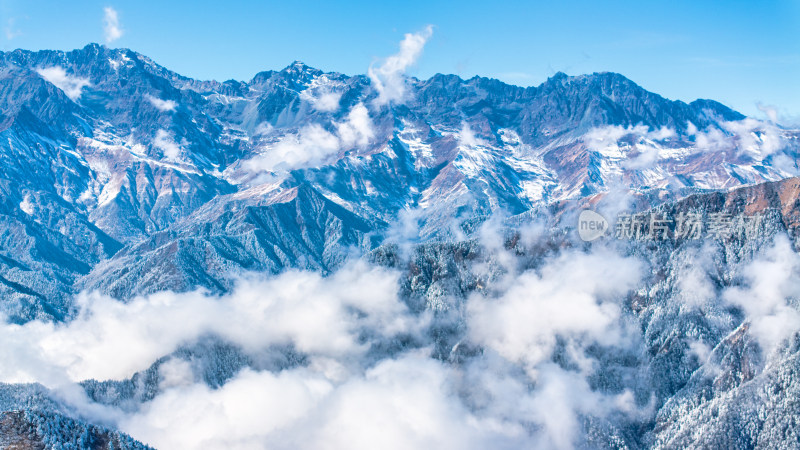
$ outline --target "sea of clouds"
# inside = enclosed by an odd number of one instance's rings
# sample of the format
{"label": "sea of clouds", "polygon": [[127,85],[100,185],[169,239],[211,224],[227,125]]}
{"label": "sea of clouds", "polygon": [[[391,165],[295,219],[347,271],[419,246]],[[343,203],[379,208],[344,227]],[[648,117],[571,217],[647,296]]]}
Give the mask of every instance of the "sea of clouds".
{"label": "sea of clouds", "polygon": [[[491,220],[479,234],[483,250],[503,268],[487,288],[453,301],[450,310],[412,312],[399,289],[402,273],[356,259],[329,276],[294,269],[275,276],[244,274],[230,293],[215,296],[201,290],[187,293],[162,292],[124,302],[94,292],[78,296],[79,315],[67,323],[34,322],[0,325],[1,383],[41,383],[81,418],[113,426],[157,448],[511,448],[530,447],[571,448],[585,438],[586,418],[642,421],[654,415],[652,400],[628,388],[600,390],[593,381],[602,370],[597,349],[620,354],[640,351],[642,331],[624,304],[629,293],[641,288],[647,276],[648,263],[634,256],[622,256],[613,245],[598,244],[587,248],[568,248],[545,257],[535,268],[522,268],[518,255],[499,244],[503,239]],[[702,260],[685,270],[678,299],[697,293],[686,301],[687,308],[738,306],[745,312],[761,347],[769,350],[800,329],[800,315],[788,300],[800,295],[800,259],[786,238],[780,238],[741,271],[742,282],[715,295]],[[210,336],[233,345],[252,361],[220,386],[209,386],[193,361],[174,356],[177,350]],[[78,382],[85,380],[124,380],[158,362],[158,388],[154,398],[126,407],[91,401]],[[449,357],[436,356],[437,322],[458,322],[461,331]],[[275,368],[258,362],[276,348],[289,349],[303,356],[301,364]],[[525,236],[525,241],[535,246],[540,236]]]}

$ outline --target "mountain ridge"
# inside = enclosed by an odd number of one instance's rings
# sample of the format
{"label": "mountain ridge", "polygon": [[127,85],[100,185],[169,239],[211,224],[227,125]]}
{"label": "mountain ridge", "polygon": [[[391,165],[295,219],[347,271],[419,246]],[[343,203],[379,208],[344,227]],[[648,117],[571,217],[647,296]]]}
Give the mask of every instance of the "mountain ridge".
{"label": "mountain ridge", "polygon": [[[377,240],[386,238],[401,215],[411,216],[421,240],[453,236],[453,216],[465,222],[500,212],[516,215],[542,205],[616,189],[674,193],[720,189],[784,178],[796,170],[785,162],[798,153],[793,132],[749,119],[716,102],[700,100],[690,103],[669,100],[641,88],[626,77],[610,72],[571,77],[561,73],[534,87],[518,87],[488,78],[437,74],[426,80],[402,78],[410,96],[385,108],[375,103],[378,95],[369,76],[325,72],[296,61],[282,69],[259,72],[249,81],[202,81],[184,77],[131,50],[91,44],[73,51],[14,51],[0,53],[0,156],[6,164],[0,172],[6,215],[15,225],[14,240],[45,251],[30,251],[7,245],[0,253],[15,263],[0,267],[9,299],[1,308],[13,317],[63,317],[77,288],[102,288],[88,284],[87,270],[116,263],[112,255],[125,246],[129,252],[158,233],[187,237],[181,223],[191,219],[209,223],[215,215],[197,217],[203,206],[250,196],[267,198],[287,189],[309,189],[364,223],[371,223]],[[300,252],[323,247],[324,230],[303,229],[284,221],[284,228],[270,230],[272,242],[294,242]],[[269,250],[255,267],[283,267],[286,263]],[[58,279],[57,288],[45,287],[36,270]],[[139,286],[130,292],[149,292],[166,286]],[[319,267],[321,254],[307,258]],[[129,273],[120,258],[117,270]],[[25,231],[45,226],[47,233]],[[218,273],[205,280],[228,278]],[[344,231],[362,235],[365,229]],[[229,256],[229,250],[213,249]]]}

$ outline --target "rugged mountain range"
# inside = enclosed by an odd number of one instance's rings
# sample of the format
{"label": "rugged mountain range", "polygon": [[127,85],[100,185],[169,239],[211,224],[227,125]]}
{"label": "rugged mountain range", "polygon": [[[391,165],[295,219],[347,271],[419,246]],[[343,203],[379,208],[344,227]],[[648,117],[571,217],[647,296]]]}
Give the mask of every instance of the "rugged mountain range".
{"label": "rugged mountain range", "polygon": [[678,194],[697,189],[719,189],[784,178],[796,171],[797,135],[770,124],[753,121],[715,102],[701,99],[688,105],[649,93],[621,75],[608,73],[571,77],[558,73],[539,87],[521,88],[485,78],[462,79],[446,75],[409,81],[408,98],[403,104],[381,105],[368,77],[326,73],[297,62],[280,71],[261,72],[248,82],[204,82],[183,77],[132,51],[93,45],[70,52],[16,50],[0,55],[2,70],[0,100],[4,238],[0,266],[4,311],[16,320],[50,317],[60,321],[68,314],[70,297],[79,289],[99,289],[122,297],[164,289],[186,290],[199,285],[222,291],[229,285],[228,271],[244,269],[278,271],[288,266],[327,271],[338,266],[344,248],[354,247],[366,252],[385,239],[400,216],[420,224],[419,240],[452,235],[451,217],[467,220],[493,213],[520,214],[538,205],[622,188]]}
{"label": "rugged mountain range", "polygon": [[[748,331],[754,322],[744,307],[730,302],[688,301],[682,270],[703,255],[704,284],[714,298],[743,285],[747,266],[779,236],[787,237],[793,251],[798,250],[798,159],[800,133],[744,116],[712,100],[672,101],[645,90],[620,74],[600,73],[571,77],[559,72],[537,87],[521,88],[490,79],[437,75],[427,80],[403,79],[403,100],[385,103],[371,77],[327,73],[296,62],[279,71],[260,72],[251,81],[198,81],[176,74],[134,51],[94,45],[70,52],[17,50],[0,54],[0,309],[11,322],[70,322],[77,312],[76,294],[95,290],[123,301],[164,290],[184,292],[202,288],[215,295],[229,292],[243,271],[278,274],[290,269],[305,269],[328,275],[357,257],[399,271],[402,298],[415,314],[434,313],[429,333],[437,359],[459,367],[484,351],[468,337],[463,319],[468,298],[491,293],[508,270],[501,255],[513,254],[519,270],[535,270],[565,249],[583,249],[573,234],[576,211],[587,206],[614,213],[627,209],[651,214],[763,214],[764,221],[755,236],[706,241],[630,241],[613,247],[621,254],[648,261],[650,273],[624,301],[621,315],[639,330],[635,344],[624,349],[595,346],[588,350],[599,366],[587,380],[592,390],[611,395],[630,391],[641,415],[582,416],[580,445],[592,448],[756,447],[796,441],[797,335],[767,350]],[[92,402],[133,410],[163,390],[161,366],[172,359],[197,363],[205,384],[221,387],[241,369],[257,365],[245,350],[211,337],[208,342],[190,343],[128,380],[88,380],[81,385]],[[39,385],[7,385],[0,406],[9,412],[0,417],[0,426],[31,447],[52,445],[55,425],[64,424],[63,442],[88,439],[103,448],[142,448],[140,443],[102,426],[65,418],[74,414]],[[294,349],[284,349],[268,368],[278,370],[305,364]],[[425,346],[410,339],[375,344],[375,353]],[[534,225],[548,230],[534,242],[525,241],[523,230]],[[499,250],[488,248],[482,234],[497,228]],[[553,359],[569,368],[569,349],[564,342]]]}

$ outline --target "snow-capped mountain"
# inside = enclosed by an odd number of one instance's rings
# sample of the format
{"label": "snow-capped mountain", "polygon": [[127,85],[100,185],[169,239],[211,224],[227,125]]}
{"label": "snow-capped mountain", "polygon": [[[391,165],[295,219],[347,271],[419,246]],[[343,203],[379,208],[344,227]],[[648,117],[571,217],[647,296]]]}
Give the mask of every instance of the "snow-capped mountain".
{"label": "snow-capped mountain", "polygon": [[[135,51],[92,45],[71,52],[18,50],[0,54],[0,310],[6,318],[0,337],[10,343],[0,354],[7,362],[0,397],[0,443],[101,448],[139,448],[165,441],[193,418],[205,428],[188,447],[252,447],[267,426],[250,419],[265,416],[279,433],[264,441],[276,448],[313,447],[330,427],[308,425],[353,413],[339,410],[347,398],[379,398],[398,386],[430,401],[431,410],[473,445],[609,448],[750,447],[790,442],[799,434],[792,394],[796,390],[798,291],[792,282],[798,245],[798,131],[746,117],[710,99],[686,103],[663,98],[612,72],[571,77],[559,72],[537,87],[522,88],[486,78],[437,75],[425,80],[395,76],[390,87],[373,75],[331,74],[296,61],[282,70],[257,73],[251,81],[202,81],[180,76]],[[643,214],[763,216],[763,226],[747,239],[738,234],[715,240],[606,240],[594,247],[572,236],[577,211],[587,205],[609,215],[632,210]],[[278,419],[256,409],[221,417],[182,401],[179,392],[218,406],[256,382],[273,388],[255,403],[268,404],[284,392],[303,394]],[[236,438],[211,433],[228,419]],[[119,363],[116,335],[132,347]],[[329,408],[316,416],[297,409],[306,404]],[[557,424],[541,411],[557,403]],[[772,275],[780,293],[762,289]],[[759,310],[745,300],[750,295],[767,306]],[[304,425],[323,434],[291,432]],[[387,400],[404,412],[401,398]],[[411,422],[410,430],[432,428]]]}
{"label": "snow-capped mountain", "polygon": [[3,310],[20,321],[36,317],[64,318],[75,289],[99,289],[125,296],[167,288],[183,290],[200,285],[223,291],[229,285],[228,270],[246,269],[278,271],[287,266],[328,270],[337,266],[346,247],[369,250],[396,231],[398,219],[420,223],[419,240],[452,235],[451,217],[469,220],[500,211],[513,216],[540,205],[620,188],[684,193],[693,189],[721,189],[783,178],[796,172],[797,133],[748,118],[710,100],[687,103],[665,100],[618,74],[604,73],[572,77],[559,73],[538,87],[522,88],[483,78],[464,80],[447,74],[408,82],[407,100],[381,105],[369,77],[326,73],[297,62],[280,71],[261,72],[248,82],[198,81],[183,77],[132,51],[91,45],[71,52],[19,50],[1,54],[2,163],[4,239],[0,274],[4,294]]}

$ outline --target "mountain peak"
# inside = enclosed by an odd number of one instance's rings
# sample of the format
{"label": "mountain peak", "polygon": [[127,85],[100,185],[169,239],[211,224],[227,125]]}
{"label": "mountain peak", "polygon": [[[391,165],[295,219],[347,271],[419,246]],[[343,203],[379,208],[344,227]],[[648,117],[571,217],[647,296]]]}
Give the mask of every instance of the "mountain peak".
{"label": "mountain peak", "polygon": [[84,51],[91,50],[98,51],[102,49],[106,49],[108,48],[104,45],[96,43],[90,43],[86,45],[85,45],[82,50],[86,50]]}
{"label": "mountain peak", "polygon": [[287,73],[294,73],[298,74],[303,73],[317,72],[319,70],[309,66],[301,61],[295,60],[290,64],[280,71]]}

